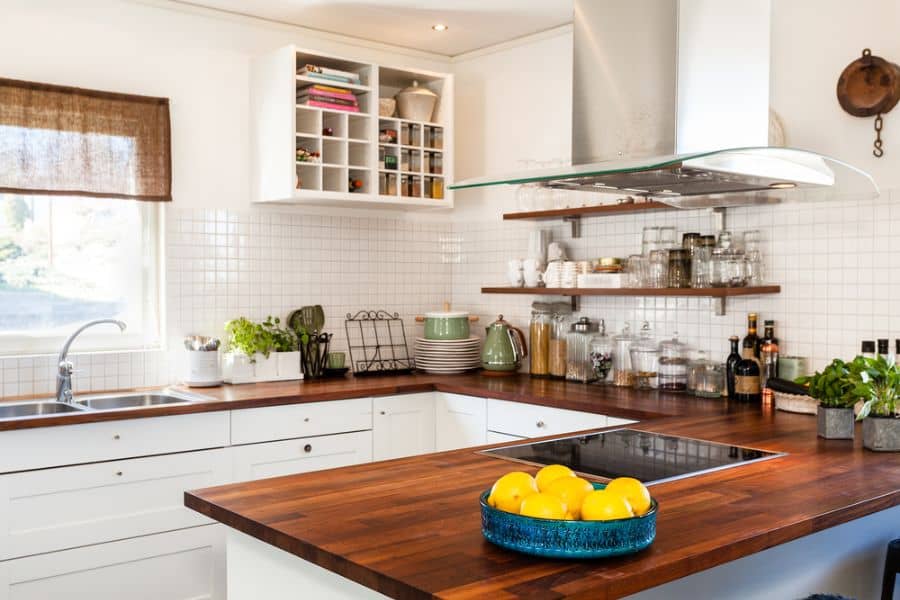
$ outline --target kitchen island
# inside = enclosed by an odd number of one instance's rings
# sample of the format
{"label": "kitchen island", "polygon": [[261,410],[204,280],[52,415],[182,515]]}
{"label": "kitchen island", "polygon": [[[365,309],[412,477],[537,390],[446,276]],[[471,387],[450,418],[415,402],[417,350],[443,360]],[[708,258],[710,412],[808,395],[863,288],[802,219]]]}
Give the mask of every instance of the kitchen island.
{"label": "kitchen island", "polygon": [[[481,536],[478,495],[514,465],[468,449],[186,492],[185,505],[229,527],[229,597],[233,599],[296,597],[300,585],[306,597],[483,598],[618,598],[638,593],[638,598],[722,597],[787,598],[826,590],[857,594],[859,598],[875,597],[886,540],[900,536],[900,474],[897,455],[863,451],[860,443],[817,439],[815,418],[765,409],[646,419],[632,428],[788,453],[777,458],[655,485],[650,490],[660,503],[656,542],[648,549],[633,556],[593,561],[546,560],[516,554],[491,545]],[[741,589],[739,597],[728,593],[728,589]]]}

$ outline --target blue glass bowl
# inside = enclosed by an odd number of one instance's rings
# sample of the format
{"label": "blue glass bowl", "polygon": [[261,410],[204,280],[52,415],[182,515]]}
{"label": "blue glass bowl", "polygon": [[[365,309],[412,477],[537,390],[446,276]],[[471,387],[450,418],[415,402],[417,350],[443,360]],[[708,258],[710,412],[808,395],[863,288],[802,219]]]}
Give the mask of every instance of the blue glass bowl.
{"label": "blue glass bowl", "polygon": [[[580,521],[533,518],[499,510],[487,505],[490,489],[480,496],[483,535],[489,541],[503,548],[541,557],[583,559],[623,555],[637,552],[651,545],[655,538],[658,504],[653,498],[650,510],[644,515],[623,519],[604,521]],[[595,489],[603,489],[606,485],[593,483]]]}

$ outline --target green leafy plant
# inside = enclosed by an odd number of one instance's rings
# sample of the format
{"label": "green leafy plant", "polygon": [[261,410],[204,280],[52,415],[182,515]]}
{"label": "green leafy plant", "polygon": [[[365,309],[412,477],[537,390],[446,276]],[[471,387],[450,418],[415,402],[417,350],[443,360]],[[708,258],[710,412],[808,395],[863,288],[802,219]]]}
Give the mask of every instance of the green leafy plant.
{"label": "green leafy plant", "polygon": [[290,352],[298,350],[298,343],[296,334],[291,330],[280,325],[281,321],[278,317],[273,318],[270,314],[261,325],[262,329],[271,337],[272,347],[275,352]]}
{"label": "green leafy plant", "polygon": [[873,358],[858,357],[854,362],[859,362],[861,367],[858,372],[856,384],[853,393],[859,398],[863,398],[864,402],[857,416],[858,421],[870,416],[885,417],[895,417],[900,399],[900,370],[893,362],[889,362],[884,356]]}
{"label": "green leafy plant", "polygon": [[225,330],[228,335],[228,339],[226,343],[226,349],[230,351],[238,351],[250,357],[250,362],[255,362],[255,353],[261,353],[267,358],[274,347],[273,334],[262,326],[244,317],[240,317],[229,321],[225,325]]}
{"label": "green leafy plant", "polygon": [[831,408],[850,408],[861,398],[856,391],[860,381],[858,373],[864,366],[858,361],[863,357],[859,357],[853,361],[848,363],[840,359],[835,359],[822,371],[810,376],[800,377],[795,382],[801,385],[809,385],[809,395],[818,400],[821,406]]}

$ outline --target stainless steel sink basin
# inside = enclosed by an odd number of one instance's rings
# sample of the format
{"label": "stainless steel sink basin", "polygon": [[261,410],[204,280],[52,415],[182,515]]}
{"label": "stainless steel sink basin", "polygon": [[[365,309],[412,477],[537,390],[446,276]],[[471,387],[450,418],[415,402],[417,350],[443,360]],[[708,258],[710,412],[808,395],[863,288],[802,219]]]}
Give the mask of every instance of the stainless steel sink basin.
{"label": "stainless steel sink basin", "polygon": [[91,410],[108,410],[127,409],[189,403],[204,401],[205,397],[182,393],[163,391],[164,392],[136,393],[117,395],[109,395],[77,399],[77,404]]}
{"label": "stainless steel sink basin", "polygon": [[77,406],[53,401],[46,401],[44,402],[34,402],[11,404],[4,404],[0,405],[0,420],[44,416],[83,411],[84,407]]}

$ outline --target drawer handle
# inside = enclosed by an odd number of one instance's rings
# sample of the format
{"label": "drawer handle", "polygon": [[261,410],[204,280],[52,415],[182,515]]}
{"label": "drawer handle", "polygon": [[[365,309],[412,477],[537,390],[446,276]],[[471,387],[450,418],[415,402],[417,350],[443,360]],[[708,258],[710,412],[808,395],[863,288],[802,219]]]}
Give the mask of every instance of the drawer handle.
{"label": "drawer handle", "polygon": [[122,471],[118,471],[114,474],[117,476],[121,477],[123,474],[123,472]]}
{"label": "drawer handle", "polygon": [[303,449],[304,449],[304,451],[308,453],[311,452],[312,448],[311,444],[306,444]]}
{"label": "drawer handle", "polygon": [[544,428],[546,426],[544,421],[540,420],[536,422],[536,427],[540,428]]}
{"label": "drawer handle", "polygon": [[120,440],[120,436],[119,434],[115,434],[113,437],[114,440]]}
{"label": "drawer handle", "polygon": [[309,417],[305,417],[303,421],[308,423],[310,421]]}
{"label": "drawer handle", "polygon": [[384,415],[387,413],[384,411],[380,411],[380,415]]}

